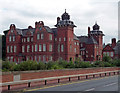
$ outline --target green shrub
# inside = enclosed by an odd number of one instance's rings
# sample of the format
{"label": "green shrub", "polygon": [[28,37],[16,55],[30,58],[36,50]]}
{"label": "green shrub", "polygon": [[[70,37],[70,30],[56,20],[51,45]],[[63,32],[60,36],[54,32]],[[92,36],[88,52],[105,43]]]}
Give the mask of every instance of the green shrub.
{"label": "green shrub", "polygon": [[37,63],[38,62],[34,61],[28,60],[30,61],[25,61],[20,63],[20,69],[21,71],[32,70],[37,70]]}
{"label": "green shrub", "polygon": [[59,66],[63,68],[67,68],[67,66],[68,62],[63,60],[59,60],[61,61],[58,61]]}
{"label": "green shrub", "polygon": [[103,58],[103,62],[108,62],[112,61],[111,57],[110,57],[106,55],[104,55]]}
{"label": "green shrub", "polygon": [[37,66],[37,70],[45,70],[46,68],[46,67],[45,63],[41,62],[39,62]]}
{"label": "green shrub", "polygon": [[75,64],[71,61],[67,63],[66,68],[75,68]]}
{"label": "green shrub", "polygon": [[82,68],[86,68],[91,67],[91,66],[90,62],[80,62],[80,67]]}

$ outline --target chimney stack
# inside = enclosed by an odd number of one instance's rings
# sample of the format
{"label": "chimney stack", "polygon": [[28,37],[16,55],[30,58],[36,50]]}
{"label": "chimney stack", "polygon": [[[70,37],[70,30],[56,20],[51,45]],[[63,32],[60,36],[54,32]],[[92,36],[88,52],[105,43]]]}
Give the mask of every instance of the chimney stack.
{"label": "chimney stack", "polygon": [[88,37],[90,37],[90,27],[88,27]]}
{"label": "chimney stack", "polygon": [[60,17],[57,17],[57,24],[60,20]]}
{"label": "chimney stack", "polygon": [[113,49],[116,45],[116,38],[112,38],[112,47]]}

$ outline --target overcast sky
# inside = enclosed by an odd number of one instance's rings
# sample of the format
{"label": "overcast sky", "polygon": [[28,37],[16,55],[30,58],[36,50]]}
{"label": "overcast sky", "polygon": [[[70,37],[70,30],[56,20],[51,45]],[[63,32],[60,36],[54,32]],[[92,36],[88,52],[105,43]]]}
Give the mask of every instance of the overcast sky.
{"label": "overcast sky", "polygon": [[86,35],[87,35],[87,30],[88,26],[90,26],[92,31],[92,26],[95,24],[96,20],[99,26],[100,26],[100,30],[102,30],[105,35],[104,40],[103,42],[108,43],[112,42],[111,41],[111,38],[118,38],[118,1],[120,0],[0,0],[0,34],[3,34],[3,31],[9,29],[10,24],[14,23],[15,24],[17,28],[26,28],[30,25],[34,27],[35,22],[38,21],[44,21],[44,23],[46,26],[53,27],[56,23],[56,19],[58,16],[61,17],[65,10],[66,8],[67,14],[68,12],[71,18],[71,19],[75,24],[77,26],[74,31],[77,36]]}

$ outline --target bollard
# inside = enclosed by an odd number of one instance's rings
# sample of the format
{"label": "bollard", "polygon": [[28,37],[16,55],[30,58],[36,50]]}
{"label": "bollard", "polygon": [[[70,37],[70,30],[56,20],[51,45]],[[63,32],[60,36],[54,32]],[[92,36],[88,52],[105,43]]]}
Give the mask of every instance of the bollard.
{"label": "bollard", "polygon": [[69,76],[69,80],[70,82],[70,78]]}
{"label": "bollard", "polygon": [[86,79],[88,79],[88,75],[86,75]]}
{"label": "bollard", "polygon": [[30,87],[31,82],[28,82],[28,87]]}
{"label": "bollard", "polygon": [[58,83],[60,83],[60,79],[58,79]]}
{"label": "bollard", "polygon": [[47,80],[45,80],[45,86],[47,84]]}
{"label": "bollard", "polygon": [[80,80],[80,76],[78,76],[78,80]]}
{"label": "bollard", "polygon": [[109,73],[109,77],[111,74],[112,73]]}
{"label": "bollard", "polygon": [[8,90],[10,90],[10,85],[8,85]]}
{"label": "bollard", "polygon": [[105,75],[106,77],[106,72]]}
{"label": "bollard", "polygon": [[114,74],[115,76],[115,71]]}

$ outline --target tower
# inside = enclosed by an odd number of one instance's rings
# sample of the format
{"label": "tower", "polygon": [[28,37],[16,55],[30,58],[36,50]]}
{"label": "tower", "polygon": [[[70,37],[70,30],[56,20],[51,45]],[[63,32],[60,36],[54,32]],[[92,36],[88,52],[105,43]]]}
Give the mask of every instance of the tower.
{"label": "tower", "polygon": [[73,60],[75,56],[74,47],[74,27],[76,27],[74,24],[74,22],[70,20],[70,16],[66,11],[65,9],[65,11],[62,15],[60,20],[60,17],[57,17],[57,24],[54,26],[57,27],[57,36],[54,38],[56,38],[55,45],[55,50],[58,50],[56,51],[55,52],[55,60],[58,60],[60,58],[64,60],[70,61],[68,60]]}
{"label": "tower", "polygon": [[97,21],[93,27],[93,30],[88,33],[88,36],[92,36],[97,42],[98,46],[97,48],[97,52],[96,59],[98,60],[102,60],[102,56],[103,42],[103,37],[104,35],[102,31],[100,31],[100,27],[97,23]]}

